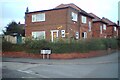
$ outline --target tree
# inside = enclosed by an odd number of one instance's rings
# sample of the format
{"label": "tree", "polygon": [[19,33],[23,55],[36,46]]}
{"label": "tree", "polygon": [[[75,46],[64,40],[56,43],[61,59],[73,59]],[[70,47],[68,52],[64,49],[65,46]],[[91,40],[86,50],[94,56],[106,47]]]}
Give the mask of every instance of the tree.
{"label": "tree", "polygon": [[14,21],[13,21],[6,26],[8,27],[5,27],[6,29],[7,30],[2,32],[6,35],[12,35],[12,36],[16,35],[20,35],[25,36],[25,31],[23,27],[25,27],[19,23],[18,24]]}

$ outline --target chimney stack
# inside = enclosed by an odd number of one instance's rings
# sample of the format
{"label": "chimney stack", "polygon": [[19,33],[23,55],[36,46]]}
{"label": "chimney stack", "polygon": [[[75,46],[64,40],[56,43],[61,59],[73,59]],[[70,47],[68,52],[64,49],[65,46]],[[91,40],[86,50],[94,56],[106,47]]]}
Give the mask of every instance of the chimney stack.
{"label": "chimney stack", "polygon": [[119,27],[120,25],[119,20],[118,19],[117,24]]}

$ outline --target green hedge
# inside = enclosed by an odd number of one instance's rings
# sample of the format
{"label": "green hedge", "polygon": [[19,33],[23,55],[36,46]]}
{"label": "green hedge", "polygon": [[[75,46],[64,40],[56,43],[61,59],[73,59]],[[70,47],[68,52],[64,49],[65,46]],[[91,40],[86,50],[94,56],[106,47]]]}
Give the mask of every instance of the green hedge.
{"label": "green hedge", "polygon": [[112,39],[107,38],[109,39],[99,39],[83,40],[75,41],[75,40],[69,43],[70,42],[57,41],[59,42],[51,42],[43,40],[26,40],[25,44],[13,44],[9,42],[3,41],[3,51],[25,51],[31,53],[40,53],[40,49],[41,50],[44,48],[48,48],[52,50],[52,53],[66,53],[79,52],[83,53],[95,50],[105,50],[109,48],[109,47],[113,49],[117,49],[118,47],[117,39],[111,38]]}
{"label": "green hedge", "polygon": [[107,38],[109,39],[96,39],[86,40],[74,41],[70,42],[70,43],[61,41],[55,42],[50,42],[43,40],[29,40],[25,43],[29,43],[25,45],[27,46],[25,47],[29,48],[27,50],[30,52],[35,53],[39,53],[40,50],[44,48],[50,48],[52,51],[52,53],[67,53],[78,52],[82,52],[82,53],[91,51],[96,50],[104,50],[109,48],[107,47],[113,48],[111,49],[116,49],[118,47],[117,43],[117,39],[111,38],[112,39]]}
{"label": "green hedge", "polygon": [[8,51],[24,51],[26,49],[24,44],[13,44],[3,39],[2,42],[2,50],[3,52]]}

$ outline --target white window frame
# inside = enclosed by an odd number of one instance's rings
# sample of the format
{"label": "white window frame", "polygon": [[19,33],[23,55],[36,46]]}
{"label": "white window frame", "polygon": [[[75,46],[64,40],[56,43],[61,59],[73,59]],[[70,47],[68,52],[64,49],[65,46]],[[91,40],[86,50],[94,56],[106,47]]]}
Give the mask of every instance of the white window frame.
{"label": "white window frame", "polygon": [[[47,37],[45,36],[46,34],[45,34],[45,31],[34,31],[32,32],[32,38],[37,40],[42,40],[42,39],[45,39]],[[41,35],[40,34],[41,34]],[[43,35],[42,34],[43,34]],[[42,35],[42,36],[41,36]],[[42,37],[42,38],[41,38]]]}
{"label": "white window frame", "polygon": [[106,30],[106,24],[103,24],[103,29]]}
{"label": "white window frame", "polygon": [[90,32],[91,30],[91,24],[90,20],[88,24],[89,30]]}
{"label": "white window frame", "polygon": [[34,15],[36,14],[32,15],[32,22],[36,22],[36,15]]}
{"label": "white window frame", "polygon": [[83,32],[84,36],[83,37],[85,40],[87,37],[87,32]]}
{"label": "white window frame", "polygon": [[102,31],[103,27],[101,25],[100,27],[100,34],[102,34]]}
{"label": "white window frame", "polygon": [[114,31],[117,31],[117,29],[115,25],[114,27]]}
{"label": "white window frame", "polygon": [[65,37],[65,30],[61,30],[61,37]]}
{"label": "white window frame", "polygon": [[82,18],[82,23],[87,23],[87,17],[86,16],[82,16],[81,20]]}
{"label": "white window frame", "polygon": [[40,13],[38,14],[33,14],[32,17],[32,22],[40,22],[45,21],[45,13]]}
{"label": "white window frame", "polygon": [[56,32],[57,33],[57,37],[56,35],[57,39],[59,36],[58,37],[59,31],[60,30],[51,30],[51,41],[54,42],[54,38],[53,33]]}
{"label": "white window frame", "polygon": [[77,21],[78,19],[78,14],[73,12],[71,13],[72,19],[73,21]]}

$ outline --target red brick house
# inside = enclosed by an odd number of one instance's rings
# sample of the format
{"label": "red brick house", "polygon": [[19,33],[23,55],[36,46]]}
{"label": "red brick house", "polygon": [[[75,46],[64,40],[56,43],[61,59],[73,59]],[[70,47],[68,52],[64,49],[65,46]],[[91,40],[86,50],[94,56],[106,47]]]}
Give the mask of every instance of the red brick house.
{"label": "red brick house", "polygon": [[89,14],[95,18],[91,21],[93,21],[92,31],[93,33],[93,37],[96,38],[106,38],[107,36],[107,23],[94,14],[92,13]]}
{"label": "red brick house", "polygon": [[78,7],[74,4],[62,4],[54,8],[49,10],[45,10],[39,11],[29,12],[25,13],[25,25],[26,23],[25,31],[25,35],[26,37],[34,39],[34,38],[39,39],[45,39],[50,41],[54,41],[58,39],[72,39],[70,38],[77,39],[84,39],[88,38],[86,39],[92,38],[92,33],[91,29],[92,25],[92,19],[93,17],[83,10]]}
{"label": "red brick house", "polygon": [[109,38],[114,37],[118,37],[118,28],[119,26],[115,23],[106,18],[103,17],[102,20],[107,23],[107,37]]}

